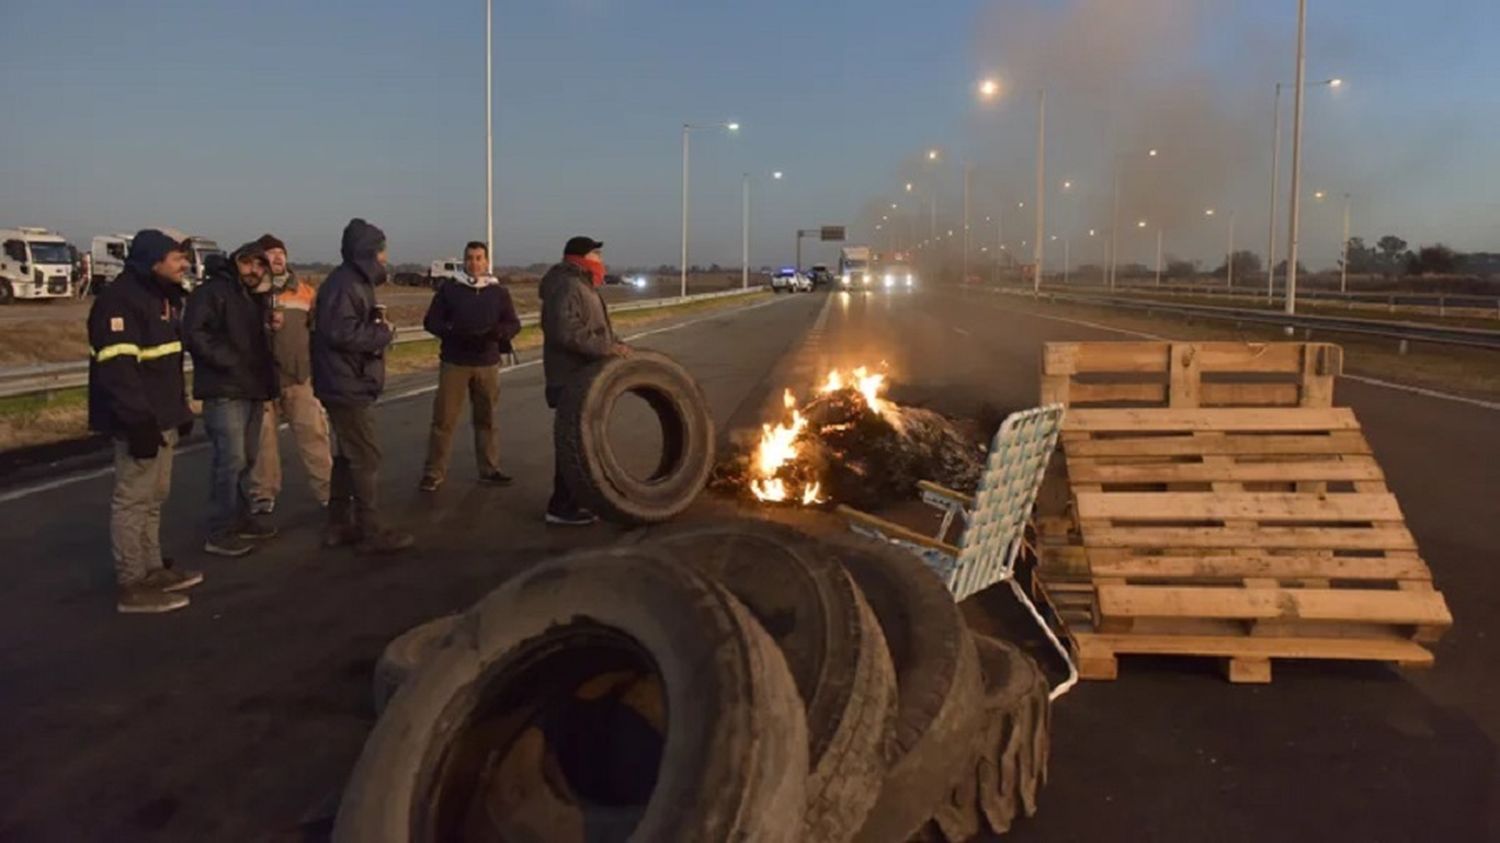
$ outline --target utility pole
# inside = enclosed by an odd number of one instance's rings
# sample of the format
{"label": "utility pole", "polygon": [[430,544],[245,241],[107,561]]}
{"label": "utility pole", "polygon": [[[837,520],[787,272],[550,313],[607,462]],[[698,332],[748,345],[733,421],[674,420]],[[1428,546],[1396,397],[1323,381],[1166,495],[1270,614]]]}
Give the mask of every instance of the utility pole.
{"label": "utility pole", "polygon": [[747,289],[749,272],[748,261],[749,239],[750,179],[749,172],[744,172],[742,176],[742,289]]}
{"label": "utility pole", "polygon": [[963,227],[962,248],[963,252],[961,264],[962,268],[962,278],[966,283],[969,276],[970,228],[970,180],[972,169],[972,163],[965,162],[963,170]]}
{"label": "utility pole", "polygon": [[1044,88],[1038,93],[1038,130],[1036,176],[1036,203],[1035,236],[1033,253],[1034,261],[1034,293],[1039,293],[1044,266],[1045,218],[1045,106],[1046,94]]}
{"label": "utility pole", "polygon": [[1294,104],[1294,120],[1292,150],[1291,194],[1286,281],[1286,295],[1285,312],[1290,315],[1296,313],[1296,291],[1300,217],[1303,118],[1304,112],[1306,61],[1306,32],[1307,0],[1299,0]]}
{"label": "utility pole", "polygon": [[494,220],[493,201],[493,144],[492,111],[492,0],[486,0],[486,54],[485,63],[486,69],[485,104],[486,126],[486,232],[485,236],[486,250],[492,268],[495,249],[493,241]]}
{"label": "utility pole", "polygon": [[1227,287],[1232,289],[1234,284],[1234,265],[1235,245],[1234,241],[1235,233],[1235,221],[1236,217],[1235,213],[1231,210],[1228,223],[1228,238],[1226,271],[1227,275]]}
{"label": "utility pole", "polygon": [[689,145],[690,127],[687,123],[682,126],[682,189],[681,206],[682,210],[681,229],[680,278],[680,295],[685,298],[687,294],[688,228],[689,181]]}
{"label": "utility pole", "polygon": [[1155,285],[1159,288],[1162,284],[1163,264],[1163,229],[1159,224],[1156,239],[1156,262]]}
{"label": "utility pole", "polygon": [[1340,289],[1341,293],[1347,293],[1347,285],[1349,254],[1351,199],[1349,193],[1344,193],[1343,238],[1341,249],[1341,266]]}
{"label": "utility pole", "polygon": [[1273,127],[1273,154],[1272,159],[1268,246],[1267,251],[1267,304],[1274,302],[1274,290],[1276,243],[1276,223],[1277,219],[1276,206],[1279,199],[1280,112],[1279,107],[1282,85],[1279,81],[1275,87]]}

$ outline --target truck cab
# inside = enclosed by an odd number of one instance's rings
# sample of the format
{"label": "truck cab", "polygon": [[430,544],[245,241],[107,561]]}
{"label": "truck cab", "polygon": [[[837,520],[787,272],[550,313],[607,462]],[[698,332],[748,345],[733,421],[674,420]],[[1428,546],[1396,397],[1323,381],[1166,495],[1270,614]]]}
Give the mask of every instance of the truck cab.
{"label": "truck cab", "polygon": [[61,235],[39,227],[23,227],[15,229],[0,230],[0,303],[8,303],[16,299],[50,299],[71,297],[75,252]]}
{"label": "truck cab", "polygon": [[445,280],[457,280],[464,271],[464,265],[462,259],[441,259],[430,262],[428,276],[430,285],[435,287],[440,285]]}
{"label": "truck cab", "polygon": [[868,247],[860,246],[849,246],[841,249],[839,264],[839,281],[842,289],[846,290],[867,288],[873,281],[870,264],[870,251]]}
{"label": "truck cab", "polygon": [[202,282],[206,277],[206,264],[209,259],[215,256],[223,256],[224,252],[215,241],[208,238],[196,236],[189,236],[183,241],[187,247],[187,252],[190,263],[189,275],[191,279],[190,288]]}
{"label": "truck cab", "polygon": [[133,238],[130,234],[118,233],[111,235],[100,235],[92,238],[90,246],[90,281],[97,286],[108,282],[123,272],[126,258]]}

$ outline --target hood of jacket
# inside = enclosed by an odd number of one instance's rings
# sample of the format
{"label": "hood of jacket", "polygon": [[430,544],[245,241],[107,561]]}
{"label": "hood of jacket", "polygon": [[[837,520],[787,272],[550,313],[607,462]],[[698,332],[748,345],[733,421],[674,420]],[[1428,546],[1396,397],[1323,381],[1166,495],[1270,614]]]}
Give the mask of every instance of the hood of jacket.
{"label": "hood of jacket", "polygon": [[371,285],[378,285],[386,281],[386,268],[375,258],[385,245],[386,237],[382,230],[360,218],[355,218],[350,221],[344,230],[341,242],[341,256],[344,261],[357,269]]}
{"label": "hood of jacket", "polygon": [[126,265],[136,270],[139,275],[148,278],[152,277],[152,268],[170,252],[182,248],[181,243],[156,228],[138,231],[132,240],[126,261]]}

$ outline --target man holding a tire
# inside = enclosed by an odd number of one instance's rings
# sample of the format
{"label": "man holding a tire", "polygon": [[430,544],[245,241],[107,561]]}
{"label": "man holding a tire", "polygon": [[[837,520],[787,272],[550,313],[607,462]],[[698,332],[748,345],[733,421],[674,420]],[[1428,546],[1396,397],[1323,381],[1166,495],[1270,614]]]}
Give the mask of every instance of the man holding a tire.
{"label": "man holding a tire", "polygon": [[[540,281],[541,327],[544,335],[543,356],[546,401],[550,408],[556,409],[563,390],[578,378],[592,363],[608,357],[628,355],[629,347],[618,341],[613,331],[606,305],[598,291],[604,280],[605,268],[601,254],[603,243],[586,236],[575,236],[567,241],[562,262],[552,266]],[[597,517],[579,504],[558,467],[554,474],[553,490],[545,515],[548,525],[583,526],[597,522]],[[555,455],[555,465],[561,465],[560,455]]]}

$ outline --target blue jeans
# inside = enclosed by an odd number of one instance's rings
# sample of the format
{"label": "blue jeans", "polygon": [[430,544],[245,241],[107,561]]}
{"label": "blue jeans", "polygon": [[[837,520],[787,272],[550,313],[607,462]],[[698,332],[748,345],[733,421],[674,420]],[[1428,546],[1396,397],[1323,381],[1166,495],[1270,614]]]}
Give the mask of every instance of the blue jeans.
{"label": "blue jeans", "polygon": [[264,401],[238,399],[208,399],[203,402],[203,421],[213,449],[211,475],[209,532],[215,534],[235,529],[248,510],[251,471],[257,458]]}

